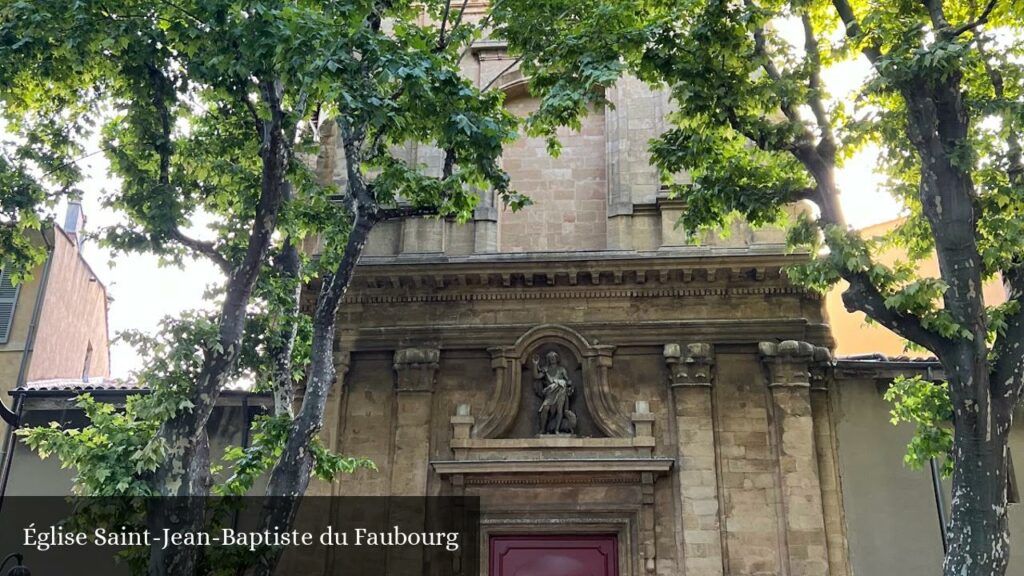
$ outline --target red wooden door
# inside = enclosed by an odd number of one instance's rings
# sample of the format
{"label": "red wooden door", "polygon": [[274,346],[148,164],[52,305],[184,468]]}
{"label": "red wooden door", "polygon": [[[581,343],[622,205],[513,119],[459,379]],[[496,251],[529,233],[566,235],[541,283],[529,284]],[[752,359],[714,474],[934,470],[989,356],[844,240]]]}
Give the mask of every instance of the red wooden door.
{"label": "red wooden door", "polygon": [[549,536],[511,536],[494,536],[490,537],[489,576],[618,576],[617,538],[613,535]]}

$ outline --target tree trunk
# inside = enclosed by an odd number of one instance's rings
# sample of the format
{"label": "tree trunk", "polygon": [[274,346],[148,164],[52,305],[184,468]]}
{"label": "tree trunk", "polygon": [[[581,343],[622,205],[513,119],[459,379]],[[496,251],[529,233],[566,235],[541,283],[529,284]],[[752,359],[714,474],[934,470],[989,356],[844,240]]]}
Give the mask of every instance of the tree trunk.
{"label": "tree trunk", "polygon": [[[217,347],[204,350],[202,372],[187,394],[193,408],[181,411],[162,424],[157,434],[166,444],[166,460],[155,472],[153,481],[155,493],[167,502],[157,507],[170,506],[172,515],[162,518],[151,514],[150,521],[172,523],[174,528],[200,530],[205,517],[205,506],[210,486],[210,461],[206,425],[223,388],[224,380],[238,359],[251,295],[271,245],[285,197],[289,190],[286,175],[290,151],[283,134],[284,116],[281,106],[284,86],[278,81],[263,81],[261,85],[262,98],[271,112],[271,118],[262,122],[263,140],[260,153],[262,162],[261,190],[243,259],[230,273],[221,310]],[[151,548],[150,576],[194,576],[199,552],[195,546],[169,546],[165,549]]]}
{"label": "tree trunk", "polygon": [[1010,545],[1007,517],[1007,480],[1008,422],[998,410],[983,421],[977,417],[977,412],[967,410],[959,411],[954,436],[954,453],[955,463],[952,485],[952,515],[948,533],[949,548],[944,562],[943,575],[948,576],[1000,576],[1005,574],[1009,559]]}
{"label": "tree trunk", "polygon": [[301,293],[301,284],[298,279],[301,265],[298,250],[289,237],[285,242],[277,264],[283,278],[288,282],[294,282],[294,288],[287,308],[281,311],[283,325],[279,327],[277,335],[278,340],[271,348],[270,352],[273,369],[272,377],[275,415],[280,416],[286,414],[290,417],[294,416],[293,409],[295,396],[292,357],[298,330],[297,316],[299,312]]}
{"label": "tree trunk", "polygon": [[[193,533],[205,530],[205,497],[211,484],[210,469],[209,438],[204,430],[196,441],[188,448],[189,454],[180,461],[189,463],[190,468],[182,476],[192,481],[184,495],[152,498],[148,499],[147,520],[147,527],[153,534],[162,534],[166,528],[173,533]],[[172,576],[195,575],[199,557],[198,549],[191,547],[179,547],[169,546],[165,548],[162,541],[153,544],[150,548],[148,576]]]}
{"label": "tree trunk", "polygon": [[[335,381],[333,350],[337,310],[351,280],[369,234],[377,219],[373,213],[361,214],[357,213],[355,223],[349,234],[344,254],[337,270],[325,280],[319,296],[313,324],[313,338],[309,371],[304,395],[299,413],[291,424],[284,451],[272,470],[267,489],[267,498],[260,528],[281,531],[289,529],[293,524],[300,499],[309,485],[313,462],[308,446],[321,431],[328,394]],[[255,570],[256,576],[271,576],[279,563],[282,551],[278,550],[263,558]]]}

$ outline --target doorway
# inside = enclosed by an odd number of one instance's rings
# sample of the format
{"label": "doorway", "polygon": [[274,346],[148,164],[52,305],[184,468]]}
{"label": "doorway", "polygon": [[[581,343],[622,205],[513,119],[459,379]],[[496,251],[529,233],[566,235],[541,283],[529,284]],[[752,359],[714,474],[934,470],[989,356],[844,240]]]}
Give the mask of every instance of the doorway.
{"label": "doorway", "polygon": [[490,536],[489,549],[489,576],[618,576],[617,539],[616,535],[504,535]]}

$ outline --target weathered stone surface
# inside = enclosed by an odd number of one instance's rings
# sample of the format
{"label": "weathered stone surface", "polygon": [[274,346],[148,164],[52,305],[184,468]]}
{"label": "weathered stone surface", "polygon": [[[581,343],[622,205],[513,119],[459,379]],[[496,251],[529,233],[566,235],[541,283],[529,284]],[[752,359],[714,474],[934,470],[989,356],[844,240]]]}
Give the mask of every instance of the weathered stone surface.
{"label": "weathered stone surface", "polygon": [[[843,574],[842,513],[834,472],[819,472],[832,461],[828,414],[810,403],[811,365],[830,340],[818,297],[788,283],[783,268],[805,256],[784,254],[777,231],[756,231],[738,222],[729,235],[708,235],[698,247],[675,223],[686,207],[665,197],[657,171],[649,166],[648,141],[664,129],[667,95],[626,78],[608,95],[617,108],[591,111],[579,132],[561,131],[562,156],[550,158],[542,139],[519,138],[502,160],[516,190],[531,197],[535,204],[515,214],[501,207],[486,190],[472,220],[464,224],[427,219],[391,223],[375,231],[338,318],[339,347],[351,354],[351,369],[335,427],[338,447],[345,453],[373,457],[381,470],[341,480],[335,493],[480,495],[484,512],[484,535],[508,532],[617,534],[620,544],[622,576],[679,575]],[[560,434],[536,435],[540,400],[532,386],[531,357],[557,352],[576,391],[571,406],[580,426]],[[526,95],[525,79],[499,43],[485,40],[472,47],[462,65],[466,76],[505,91],[510,111],[525,115],[537,105]],[[405,150],[409,159],[437,168],[438,151],[414,146]]]}

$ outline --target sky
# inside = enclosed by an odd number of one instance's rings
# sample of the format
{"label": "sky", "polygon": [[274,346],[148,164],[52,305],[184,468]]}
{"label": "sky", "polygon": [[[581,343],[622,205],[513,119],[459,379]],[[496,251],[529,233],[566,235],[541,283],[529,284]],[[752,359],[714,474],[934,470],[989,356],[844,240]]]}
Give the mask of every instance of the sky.
{"label": "sky", "polygon": [[[109,329],[112,337],[124,330],[155,331],[161,318],[176,315],[185,310],[209,306],[203,298],[204,288],[223,279],[219,270],[207,260],[194,260],[186,262],[185,273],[173,267],[161,267],[156,257],[142,254],[120,255],[115,258],[93,240],[84,246],[84,255],[107,288],[111,303],[109,307]],[[859,228],[891,220],[899,215],[900,205],[883,190],[883,178],[875,173],[877,149],[867,148],[847,161],[838,172],[837,179],[842,191],[841,202],[849,224]],[[81,187],[85,193],[82,200],[89,230],[94,231],[119,222],[121,217],[113,211],[102,206],[103,192],[116,190],[118,183],[108,176],[108,165],[102,154],[94,154],[82,161],[83,174],[89,175]],[[823,81],[836,99],[847,98],[867,75],[869,64],[862,59],[843,63],[823,72]],[[131,347],[123,343],[113,342],[111,350],[111,375],[116,378],[129,378],[132,371],[142,368],[142,361]],[[58,213],[58,223],[63,221],[63,206]]]}
{"label": "sky", "polygon": [[[148,254],[113,255],[94,240],[89,240],[83,248],[83,255],[107,290],[109,300],[108,325],[111,338],[123,330],[155,331],[161,318],[188,310],[207,306],[202,297],[206,286],[223,278],[216,266],[204,259],[186,261],[185,272],[173,267],[161,267],[156,257]],[[94,232],[122,221],[123,217],[111,209],[101,206],[104,190],[117,190],[118,183],[108,177],[108,163],[99,153],[83,161],[83,174],[89,175],[81,186],[84,193],[82,200],[87,232]],[[114,341],[111,348],[111,377],[128,379],[131,372],[142,368],[142,361],[131,346]],[[58,222],[63,223],[63,206],[58,213]]]}

